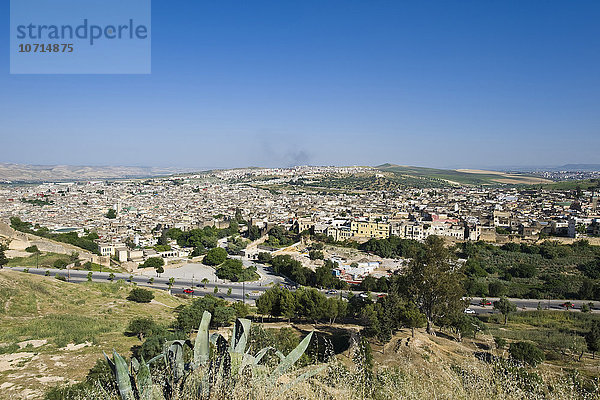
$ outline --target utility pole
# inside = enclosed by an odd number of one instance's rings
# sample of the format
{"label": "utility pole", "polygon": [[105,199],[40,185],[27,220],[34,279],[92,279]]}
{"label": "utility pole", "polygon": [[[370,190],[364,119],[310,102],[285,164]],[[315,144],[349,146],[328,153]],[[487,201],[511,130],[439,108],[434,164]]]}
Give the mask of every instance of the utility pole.
{"label": "utility pole", "polygon": [[245,281],[242,282],[243,286],[243,304],[245,304]]}

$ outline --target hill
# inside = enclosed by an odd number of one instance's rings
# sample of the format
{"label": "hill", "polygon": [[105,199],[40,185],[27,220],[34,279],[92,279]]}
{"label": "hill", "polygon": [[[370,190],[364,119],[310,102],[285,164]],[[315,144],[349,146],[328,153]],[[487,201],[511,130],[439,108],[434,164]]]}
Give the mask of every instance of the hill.
{"label": "hill", "polygon": [[140,343],[136,338],[123,336],[129,320],[139,316],[151,316],[166,323],[173,318],[172,309],[184,301],[159,290],[154,290],[155,300],[147,304],[139,304],[125,300],[132,286],[120,283],[108,284],[75,284],[63,282],[53,278],[48,278],[6,270],[0,270],[0,358],[0,399],[17,398],[41,398],[48,387],[63,382],[68,382],[84,378],[88,371],[102,355],[102,351],[110,352],[113,348],[120,352],[127,354],[132,346]]}
{"label": "hill", "polygon": [[510,184],[532,184],[549,183],[551,181],[527,174],[510,174],[503,172],[479,170],[451,170],[409,166],[403,166],[386,163],[374,168],[386,172],[391,172],[398,175],[423,178],[434,179],[451,184],[464,185],[487,185]]}
{"label": "hill", "polygon": [[132,178],[142,178],[169,175],[184,172],[191,172],[191,169],[173,168],[139,167],[115,166],[79,166],[57,165],[33,165],[0,163],[0,182],[33,183],[48,181],[77,181]]}

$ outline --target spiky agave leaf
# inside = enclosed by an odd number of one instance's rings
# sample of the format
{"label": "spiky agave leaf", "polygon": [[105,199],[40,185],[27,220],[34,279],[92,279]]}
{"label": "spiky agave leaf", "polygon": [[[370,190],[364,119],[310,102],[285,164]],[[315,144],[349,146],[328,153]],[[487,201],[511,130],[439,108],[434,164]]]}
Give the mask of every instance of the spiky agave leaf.
{"label": "spiky agave leaf", "polygon": [[167,342],[165,345],[167,348],[165,353],[167,362],[172,374],[174,382],[178,382],[184,377],[185,373],[185,365],[183,356],[184,354],[184,347],[185,341],[181,340],[174,340],[176,341]]}
{"label": "spiky agave leaf", "polygon": [[210,351],[209,332],[209,326],[211,318],[211,313],[207,311],[204,311],[198,330],[198,333],[195,340],[193,352],[193,363],[194,369],[200,365],[204,365],[208,362],[209,358]]}
{"label": "spiky agave leaf", "polygon": [[273,383],[290,368],[304,353],[310,342],[312,338],[313,332],[311,332],[300,342],[298,346],[289,353],[279,364],[271,374],[270,378]]}
{"label": "spiky agave leaf", "polygon": [[235,323],[232,338],[230,344],[230,351],[238,353],[244,353],[249,338],[251,325],[251,321],[247,319],[242,318],[238,318]]}
{"label": "spiky agave leaf", "polygon": [[139,365],[139,371],[137,374],[137,383],[140,400],[152,400],[153,383],[151,373],[148,365],[142,355]]}
{"label": "spiky agave leaf", "polygon": [[137,374],[139,370],[140,366],[140,364],[138,360],[134,357],[132,357],[130,361],[130,370],[131,370],[133,374]]}
{"label": "spiky agave leaf", "polygon": [[128,370],[128,366],[125,360],[113,349],[113,356],[115,368],[115,373],[118,389],[122,400],[135,400],[134,395],[131,383],[131,377]]}
{"label": "spiky agave leaf", "polygon": [[253,365],[258,365],[262,359],[267,353],[270,350],[276,351],[278,353],[282,355],[284,355],[275,349],[276,348],[270,347],[266,347],[262,349],[253,357]]}

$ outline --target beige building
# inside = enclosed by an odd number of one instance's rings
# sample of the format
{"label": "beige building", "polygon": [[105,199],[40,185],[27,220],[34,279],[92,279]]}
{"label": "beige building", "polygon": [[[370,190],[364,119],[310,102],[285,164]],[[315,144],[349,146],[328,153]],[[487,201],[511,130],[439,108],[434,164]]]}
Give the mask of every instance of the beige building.
{"label": "beige building", "polygon": [[390,234],[390,224],[381,222],[361,221],[351,221],[350,230],[355,237],[364,238],[376,238],[381,239],[388,238]]}

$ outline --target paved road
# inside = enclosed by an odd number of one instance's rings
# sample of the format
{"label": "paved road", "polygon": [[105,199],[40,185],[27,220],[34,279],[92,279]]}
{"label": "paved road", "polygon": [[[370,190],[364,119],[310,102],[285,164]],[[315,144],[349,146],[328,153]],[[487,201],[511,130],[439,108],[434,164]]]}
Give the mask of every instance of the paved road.
{"label": "paved road", "polygon": [[[198,279],[186,278],[176,279],[170,293],[183,293],[184,289],[194,288],[194,296],[208,294],[212,294],[231,301],[242,301],[246,294],[246,301],[250,303],[254,303],[255,299],[272,286],[262,281],[243,283],[231,282],[219,280],[203,284]],[[160,277],[154,276],[154,281],[150,285],[149,277],[141,275],[135,275],[120,273],[114,273],[114,280],[128,280],[132,277],[131,282],[135,283],[139,286],[151,287],[157,289],[168,290],[169,277],[165,277],[164,274]],[[67,270],[40,268],[29,268],[29,273],[44,276],[48,270],[49,276],[53,277],[58,274],[68,278],[69,282],[78,283],[87,281],[88,270]],[[109,281],[110,273],[93,271],[92,274],[92,281],[105,283]],[[18,267],[8,268],[7,269],[22,271],[26,268]],[[227,294],[229,288],[231,288],[231,294]],[[218,293],[214,293],[215,288],[218,288]]]}
{"label": "paved road", "polygon": [[[561,305],[565,303],[570,303],[574,304],[574,308],[569,308],[569,311],[575,311],[580,312],[582,304],[587,304],[591,302],[593,305],[591,312],[600,312],[600,302],[589,300],[576,300],[558,299],[554,300],[526,299],[522,299],[510,298],[509,300],[516,305],[518,310],[535,310],[539,307],[544,310],[568,310]],[[472,298],[470,304],[469,308],[473,309],[477,314],[494,313],[493,305],[483,306],[480,305],[482,298]],[[493,304],[494,301],[499,300],[499,298],[488,297],[487,300]]]}
{"label": "paved road", "polygon": [[[273,274],[267,269],[263,268],[259,263],[261,280],[256,282],[241,283],[225,281],[217,279],[206,284],[202,284],[198,279],[192,278],[187,274],[182,278],[176,278],[170,293],[183,293],[184,289],[194,288],[194,296],[209,294],[215,295],[231,301],[242,301],[246,296],[246,301],[252,305],[257,297],[276,283],[293,285],[293,283]],[[568,310],[580,312],[582,304],[593,303],[592,312],[600,313],[600,302],[588,300],[568,300],[564,299],[554,300],[522,299],[508,299],[515,304],[519,310],[536,310],[539,305],[542,309],[559,310],[567,310],[560,305],[568,301],[575,306]],[[168,290],[169,277],[164,274],[160,277],[154,276],[154,281],[150,285],[148,276],[115,273],[115,280],[128,280],[132,275],[132,281],[139,286],[151,287],[157,289]],[[39,268],[29,268],[29,273],[45,276],[47,270],[52,278],[57,273],[68,278],[70,282],[78,283],[87,281],[87,275],[89,271],[81,270],[66,270]],[[496,313],[492,305],[480,306],[481,298],[472,298],[469,307],[477,314]],[[109,281],[109,273],[93,271],[92,276],[92,281],[105,283]],[[12,267],[7,269],[23,271],[23,267]],[[499,298],[487,297],[488,301],[493,303]],[[215,288],[218,288],[218,293],[214,293]],[[226,294],[231,287],[231,294]],[[356,290],[354,294],[360,294]]]}

